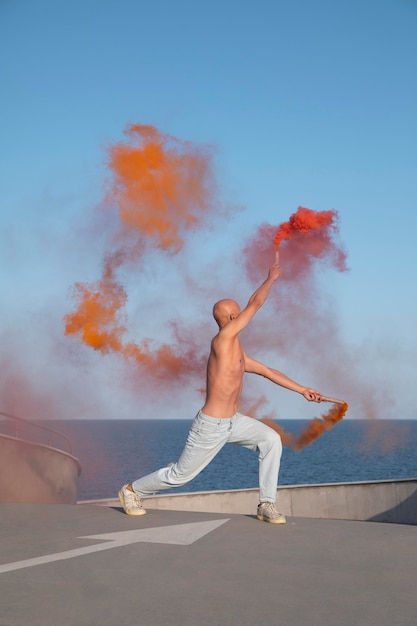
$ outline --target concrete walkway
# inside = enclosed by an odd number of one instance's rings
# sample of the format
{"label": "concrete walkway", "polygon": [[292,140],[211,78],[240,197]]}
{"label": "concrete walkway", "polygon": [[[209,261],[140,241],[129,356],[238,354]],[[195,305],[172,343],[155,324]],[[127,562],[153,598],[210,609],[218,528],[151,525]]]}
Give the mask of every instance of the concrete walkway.
{"label": "concrete walkway", "polygon": [[117,507],[98,507],[90,505],[12,504],[0,504],[0,626],[237,626],[270,624],[274,626],[417,626],[417,526],[371,522],[289,518],[286,525],[275,526],[257,521],[255,516],[152,510],[144,517],[128,517]]}

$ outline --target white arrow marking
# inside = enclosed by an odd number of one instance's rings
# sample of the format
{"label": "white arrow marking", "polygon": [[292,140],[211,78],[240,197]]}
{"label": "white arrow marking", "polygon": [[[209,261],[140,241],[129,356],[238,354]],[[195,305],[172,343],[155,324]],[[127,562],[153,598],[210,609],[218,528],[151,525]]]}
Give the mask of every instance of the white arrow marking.
{"label": "white arrow marking", "polygon": [[0,574],[12,571],[76,557],[138,542],[161,543],[181,545],[190,545],[229,520],[225,519],[167,526],[154,528],[140,529],[103,534],[78,537],[80,539],[99,539],[107,542],[85,547],[6,564],[0,565]]}

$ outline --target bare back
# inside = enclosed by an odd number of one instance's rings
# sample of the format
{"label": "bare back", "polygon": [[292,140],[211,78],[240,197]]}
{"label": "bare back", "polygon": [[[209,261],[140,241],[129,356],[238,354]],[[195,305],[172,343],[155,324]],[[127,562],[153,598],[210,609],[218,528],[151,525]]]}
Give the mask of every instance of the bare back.
{"label": "bare back", "polygon": [[207,366],[207,390],[206,401],[202,411],[208,415],[218,418],[231,418],[237,411],[241,393],[245,368],[244,363],[244,355],[237,335],[230,336],[220,330],[211,343],[211,349]]}

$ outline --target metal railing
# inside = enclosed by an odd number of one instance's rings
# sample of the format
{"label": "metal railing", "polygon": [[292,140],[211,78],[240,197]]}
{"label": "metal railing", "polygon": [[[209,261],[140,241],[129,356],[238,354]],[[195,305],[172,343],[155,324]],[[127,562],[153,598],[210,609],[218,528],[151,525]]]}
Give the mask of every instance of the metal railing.
{"label": "metal railing", "polygon": [[31,441],[31,443],[40,443],[52,447],[56,447],[52,440],[51,435],[59,438],[65,442],[65,446],[61,443],[61,449],[66,447],[65,451],[72,455],[72,445],[70,439],[65,435],[51,428],[32,420],[27,419],[13,415],[0,411],[0,415],[7,419],[12,426],[9,433],[1,433],[1,427],[6,421],[0,419],[0,434],[8,434],[19,439],[23,439],[22,430],[22,425],[28,425],[34,428],[37,433],[40,431],[47,433],[49,437],[47,444],[43,441]]}

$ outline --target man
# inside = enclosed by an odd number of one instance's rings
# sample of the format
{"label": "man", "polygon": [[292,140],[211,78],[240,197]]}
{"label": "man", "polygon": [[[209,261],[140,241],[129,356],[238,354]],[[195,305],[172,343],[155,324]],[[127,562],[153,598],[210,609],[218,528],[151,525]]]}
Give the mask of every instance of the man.
{"label": "man", "polygon": [[321,402],[322,393],[302,386],[281,373],[249,357],[240,346],[239,334],[248,324],[267,299],[270,289],[281,273],[277,259],[270,269],[267,278],[251,297],[242,312],[234,300],[227,299],[221,300],[214,305],[213,314],[220,330],[212,340],[207,367],[207,387],[205,404],[194,419],[183,452],[177,462],[121,487],[118,495],[125,512],[130,515],[145,515],[140,498],[162,490],[184,485],[204,469],[227,442],[234,443],[259,452],[259,476],[260,500],[257,511],[257,519],[275,524],[286,523],[285,517],[276,510],[275,506],[278,477],[282,448],[280,436],[273,430],[259,421],[238,412],[238,404],[242,390],[244,372],[258,374],[285,388],[301,394],[309,401]]}

